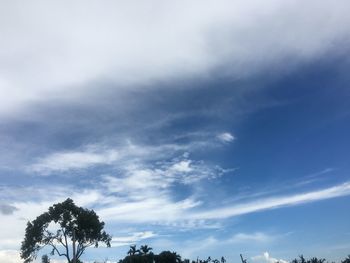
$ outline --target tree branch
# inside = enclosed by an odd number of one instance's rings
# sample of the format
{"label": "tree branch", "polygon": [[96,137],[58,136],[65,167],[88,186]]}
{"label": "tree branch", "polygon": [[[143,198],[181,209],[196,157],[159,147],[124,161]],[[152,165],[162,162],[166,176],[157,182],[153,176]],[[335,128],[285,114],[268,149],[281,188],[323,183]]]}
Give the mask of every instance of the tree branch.
{"label": "tree branch", "polygon": [[77,254],[77,258],[78,258],[82,255],[86,248],[91,246],[95,243],[94,242],[90,242],[90,243],[85,245],[85,247],[83,244],[79,243],[78,245]]}
{"label": "tree branch", "polygon": [[45,230],[45,231],[47,235],[43,235],[45,241],[47,245],[50,245],[53,249],[53,251],[56,251],[59,256],[64,256],[67,258],[68,262],[70,262],[70,258],[68,253],[65,253],[61,253],[53,242],[55,240],[62,244],[65,248],[67,252],[68,252],[68,246],[66,237],[65,233],[64,233],[66,244],[64,244],[58,234],[54,235],[50,232],[47,230]]}
{"label": "tree branch", "polygon": [[68,259],[70,262],[69,252],[68,245],[67,236],[65,230],[62,228],[63,233],[65,241],[66,255],[67,253]]}
{"label": "tree branch", "polygon": [[54,251],[56,251],[59,256],[65,256],[67,259],[69,263],[70,261],[70,259],[67,254],[63,253],[60,253],[60,252],[57,248],[53,243],[51,240],[48,244],[52,247]]}

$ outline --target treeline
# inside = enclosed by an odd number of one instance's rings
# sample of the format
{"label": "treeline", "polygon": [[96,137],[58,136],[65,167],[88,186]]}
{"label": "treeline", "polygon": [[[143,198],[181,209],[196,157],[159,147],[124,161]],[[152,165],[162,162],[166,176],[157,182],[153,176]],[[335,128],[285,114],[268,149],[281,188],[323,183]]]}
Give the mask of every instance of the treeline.
{"label": "treeline", "polygon": [[[118,263],[226,263],[226,258],[222,257],[218,259],[212,258],[210,256],[206,259],[200,259],[198,258],[194,260],[187,259],[183,259],[180,255],[175,252],[168,251],[164,251],[158,254],[154,254],[152,251],[152,248],[146,245],[140,247],[138,250],[135,245],[130,247],[126,257],[118,261]],[[307,259],[302,255],[297,258],[293,259],[290,263],[335,263],[333,262],[328,262],[327,259],[314,257]],[[348,257],[340,261],[340,263],[350,263],[350,254]],[[247,260],[237,258],[237,262],[243,261],[241,262],[247,263]]]}
{"label": "treeline", "polygon": [[[118,263],[226,263],[226,259],[223,257],[217,259],[209,257],[205,259],[198,258],[194,260],[186,259],[182,258],[177,252],[166,251],[156,254],[152,252],[153,249],[147,245],[144,245],[137,249],[136,245],[132,245],[124,258],[119,260]],[[327,259],[314,257],[307,259],[302,255],[297,258],[293,259],[290,263],[336,263],[334,262],[328,262]],[[50,260],[46,254],[42,258],[42,263],[50,263]],[[350,263],[350,254],[348,257],[340,261],[340,263]],[[106,263],[107,261],[103,262],[99,262],[95,261],[94,263]],[[77,263],[84,263],[80,260],[77,260]],[[242,258],[242,262],[249,263],[245,260]],[[236,262],[241,261],[239,258]],[[277,261],[276,263],[281,263]]]}
{"label": "treeline", "polygon": [[140,247],[138,250],[135,245],[129,247],[130,248],[125,258],[118,261],[118,263],[226,263],[226,259],[222,256],[219,261],[219,259],[212,259],[210,256],[206,259],[201,259],[197,258],[196,260],[183,259],[178,253],[169,251],[164,251],[158,254],[154,254],[152,251],[152,248],[146,245]]}
{"label": "treeline", "polygon": [[[328,263],[328,261],[326,259],[322,258],[313,257],[309,259],[305,259],[303,255],[300,255],[299,258],[297,258],[293,259],[290,263]],[[339,261],[342,263],[350,263],[350,255],[348,255],[348,257],[343,260]],[[335,262],[330,262],[333,263]]]}

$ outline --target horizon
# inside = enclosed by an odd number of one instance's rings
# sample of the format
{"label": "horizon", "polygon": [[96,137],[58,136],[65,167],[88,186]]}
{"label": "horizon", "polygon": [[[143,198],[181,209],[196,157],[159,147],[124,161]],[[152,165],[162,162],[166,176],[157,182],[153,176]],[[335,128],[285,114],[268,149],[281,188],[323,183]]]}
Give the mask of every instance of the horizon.
{"label": "horizon", "polygon": [[[89,248],[81,258],[87,262],[123,259],[130,245],[149,245],[157,253],[166,250],[176,251],[184,258],[227,258],[227,263],[240,262],[239,254],[243,254],[249,263],[271,263],[289,261],[301,255],[339,262],[350,254],[350,138],[350,55],[350,1],[344,1],[256,1],[167,1],[153,0],[149,3],[133,1],[69,1],[49,2],[38,0],[23,2],[16,0],[2,3],[0,11],[0,154],[0,262],[5,263],[20,263],[19,253],[27,221],[31,221],[54,204],[71,197],[77,205],[94,210],[105,224],[105,230],[113,236],[111,248]],[[51,263],[65,262],[54,256]]]}

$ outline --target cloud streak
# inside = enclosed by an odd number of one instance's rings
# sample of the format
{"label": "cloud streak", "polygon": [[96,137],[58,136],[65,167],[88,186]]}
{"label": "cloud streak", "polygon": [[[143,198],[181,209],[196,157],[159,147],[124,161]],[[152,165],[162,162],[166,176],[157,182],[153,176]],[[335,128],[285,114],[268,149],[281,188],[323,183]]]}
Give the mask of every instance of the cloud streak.
{"label": "cloud streak", "polygon": [[143,232],[137,232],[133,233],[130,235],[126,236],[122,236],[114,237],[112,240],[112,246],[124,246],[134,244],[140,241],[147,239],[153,238],[158,236],[157,234],[151,231],[145,231]]}
{"label": "cloud streak", "polygon": [[231,133],[225,132],[226,133],[222,133],[218,135],[217,134],[217,138],[221,141],[225,143],[232,142],[235,138]]}
{"label": "cloud streak", "polygon": [[236,204],[231,206],[223,207],[216,209],[201,209],[202,203],[190,198],[174,203],[168,197],[167,201],[162,200],[167,196],[163,196],[161,200],[149,198],[140,202],[133,202],[102,209],[99,211],[102,215],[110,220],[121,221],[126,221],[138,223],[145,222],[157,222],[160,224],[173,221],[210,220],[220,220],[251,213],[261,212],[261,211],[280,208],[308,203],[350,195],[350,181],[342,184],[320,190],[292,195],[282,196],[274,196],[266,198],[258,199],[248,202]]}
{"label": "cloud streak", "polygon": [[316,191],[314,191],[298,194],[286,196],[280,196],[267,198],[241,204],[231,206],[223,208],[215,209],[204,212],[200,212],[193,215],[193,217],[196,217],[204,219],[212,219],[227,218],[265,210],[278,208],[296,205],[318,201],[328,199],[350,195],[350,181],[342,184],[327,188]]}

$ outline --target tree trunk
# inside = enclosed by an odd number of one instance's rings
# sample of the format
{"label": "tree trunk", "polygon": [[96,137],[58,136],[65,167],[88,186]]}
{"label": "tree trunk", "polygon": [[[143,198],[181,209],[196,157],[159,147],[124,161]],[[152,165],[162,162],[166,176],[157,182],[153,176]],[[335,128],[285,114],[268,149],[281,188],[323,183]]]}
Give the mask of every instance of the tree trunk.
{"label": "tree trunk", "polygon": [[75,231],[73,228],[73,263],[76,263],[76,244],[75,235]]}

